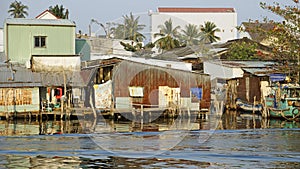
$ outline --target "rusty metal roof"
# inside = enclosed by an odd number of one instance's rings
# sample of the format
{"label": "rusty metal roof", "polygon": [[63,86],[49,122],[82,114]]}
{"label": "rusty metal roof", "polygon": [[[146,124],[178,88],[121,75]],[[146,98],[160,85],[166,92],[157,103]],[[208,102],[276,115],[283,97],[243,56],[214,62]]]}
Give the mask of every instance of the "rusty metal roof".
{"label": "rusty metal roof", "polygon": [[250,22],[242,22],[242,24],[245,28],[245,31],[248,32],[252,39],[257,42],[260,42],[267,38],[268,34],[261,30],[269,31],[272,30],[276,27],[275,23],[268,23]]}
{"label": "rusty metal roof", "polygon": [[176,8],[168,7],[159,7],[158,10],[158,12],[172,12],[185,13],[183,12],[190,13],[231,13],[235,12],[234,8],[186,8],[174,7]]}

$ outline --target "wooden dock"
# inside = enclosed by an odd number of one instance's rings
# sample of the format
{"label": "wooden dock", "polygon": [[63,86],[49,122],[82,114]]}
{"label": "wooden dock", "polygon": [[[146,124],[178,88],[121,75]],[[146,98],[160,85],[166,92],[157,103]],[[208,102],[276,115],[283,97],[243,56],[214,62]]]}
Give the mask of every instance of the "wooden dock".
{"label": "wooden dock", "polygon": [[11,119],[11,118],[30,119],[37,119],[41,118],[41,119],[45,118],[49,119],[65,119],[86,117],[86,116],[98,118],[99,117],[110,118],[114,118],[116,119],[122,117],[122,116],[128,119],[148,117],[163,118],[175,118],[179,116],[196,116],[201,119],[206,119],[209,112],[208,110],[194,111],[187,109],[173,109],[151,108],[144,108],[142,107],[138,109],[134,108],[130,109],[104,109],[82,108],[69,108],[65,110],[55,109],[50,111],[30,112],[0,112],[0,118]]}

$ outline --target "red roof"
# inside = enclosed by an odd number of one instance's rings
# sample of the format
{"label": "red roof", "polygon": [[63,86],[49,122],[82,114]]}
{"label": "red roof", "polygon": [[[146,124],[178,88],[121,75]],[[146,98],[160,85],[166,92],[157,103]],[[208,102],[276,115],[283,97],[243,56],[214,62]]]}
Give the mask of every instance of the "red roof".
{"label": "red roof", "polygon": [[234,8],[175,8],[163,7],[159,7],[158,10],[158,12],[177,12],[181,13],[185,12],[190,13],[230,13],[235,12]]}

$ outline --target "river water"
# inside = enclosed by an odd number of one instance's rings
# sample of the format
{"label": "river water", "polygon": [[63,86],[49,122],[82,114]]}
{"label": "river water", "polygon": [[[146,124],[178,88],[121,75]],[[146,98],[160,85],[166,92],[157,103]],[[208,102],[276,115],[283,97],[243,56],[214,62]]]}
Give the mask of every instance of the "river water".
{"label": "river water", "polygon": [[36,121],[14,120],[8,121],[0,120],[0,168],[300,168],[300,123],[277,120],[268,120],[256,115],[241,116],[235,112],[227,112],[221,117],[208,117],[205,121],[194,118],[165,119],[155,120],[150,123],[124,120],[113,120],[99,119],[95,121],[91,118],[75,120],[57,121],[50,120]]}

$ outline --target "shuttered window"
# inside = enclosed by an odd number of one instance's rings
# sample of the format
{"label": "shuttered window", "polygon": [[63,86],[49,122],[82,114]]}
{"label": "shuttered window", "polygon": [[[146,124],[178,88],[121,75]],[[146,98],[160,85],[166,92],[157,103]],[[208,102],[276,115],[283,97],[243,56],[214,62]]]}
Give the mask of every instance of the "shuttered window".
{"label": "shuttered window", "polygon": [[34,46],[37,47],[46,47],[46,37],[44,36],[35,36],[34,39]]}

